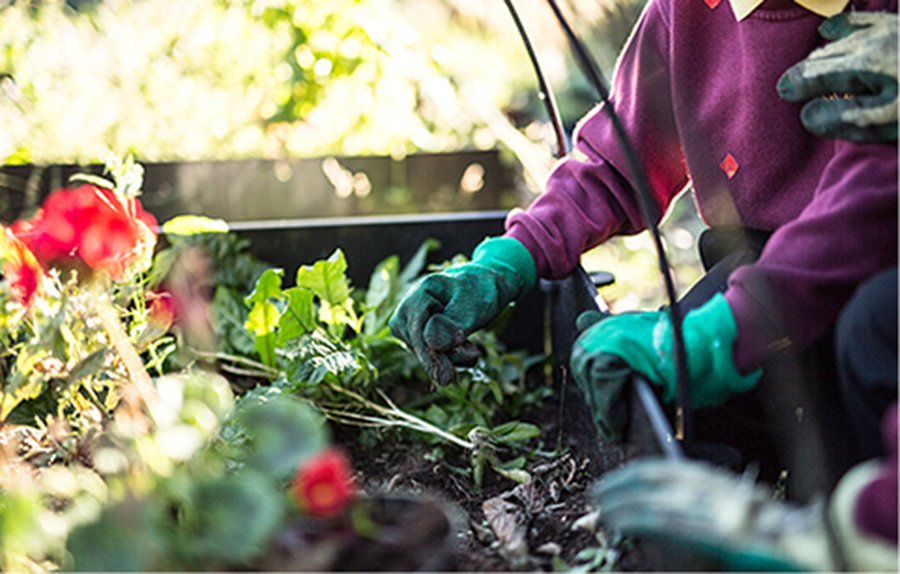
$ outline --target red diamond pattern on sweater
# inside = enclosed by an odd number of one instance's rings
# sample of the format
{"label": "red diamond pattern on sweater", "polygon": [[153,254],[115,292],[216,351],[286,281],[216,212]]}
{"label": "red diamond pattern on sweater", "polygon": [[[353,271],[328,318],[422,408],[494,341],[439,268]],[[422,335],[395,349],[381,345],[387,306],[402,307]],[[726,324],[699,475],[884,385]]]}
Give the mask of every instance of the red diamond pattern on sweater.
{"label": "red diamond pattern on sweater", "polygon": [[725,174],[728,179],[732,179],[735,175],[739,168],[739,164],[731,154],[727,153],[722,161],[719,166]]}

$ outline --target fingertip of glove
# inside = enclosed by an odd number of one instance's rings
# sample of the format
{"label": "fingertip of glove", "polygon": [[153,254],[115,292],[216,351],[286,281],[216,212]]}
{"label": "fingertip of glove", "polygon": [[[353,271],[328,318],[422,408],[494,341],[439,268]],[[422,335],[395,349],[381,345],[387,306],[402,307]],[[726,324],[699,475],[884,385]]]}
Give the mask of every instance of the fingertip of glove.
{"label": "fingertip of glove", "polygon": [[797,66],[793,66],[783,73],[780,77],[776,85],[776,91],[779,97],[784,100],[794,102],[802,98],[797,87],[797,81],[801,79],[801,72]]}
{"label": "fingertip of glove", "polygon": [[609,314],[596,310],[590,310],[581,313],[576,319],[576,330],[580,333],[609,316]]}
{"label": "fingertip of glove", "polygon": [[827,19],[820,24],[818,30],[819,34],[824,38],[829,40],[833,40],[841,38],[847,35],[856,28],[850,20],[851,13],[841,13]]}
{"label": "fingertip of glove", "polygon": [[476,345],[470,341],[467,340],[462,343],[454,347],[448,351],[449,360],[455,365],[465,367],[471,367],[476,365],[481,355],[480,351]]}

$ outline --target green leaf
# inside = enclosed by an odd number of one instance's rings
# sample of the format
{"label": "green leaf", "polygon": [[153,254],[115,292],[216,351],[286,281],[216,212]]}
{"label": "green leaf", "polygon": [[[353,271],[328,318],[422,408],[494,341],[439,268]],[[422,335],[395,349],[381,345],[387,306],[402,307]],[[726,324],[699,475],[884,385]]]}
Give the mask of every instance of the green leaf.
{"label": "green leaf", "polygon": [[312,407],[289,395],[280,394],[261,397],[247,405],[242,400],[240,411],[236,413],[231,432],[243,437],[241,452],[237,457],[247,466],[264,474],[279,478],[289,477],[303,461],[327,445],[327,435],[322,417]]}
{"label": "green leaf", "polygon": [[502,462],[496,461],[493,466],[495,469],[502,470],[519,470],[523,469],[526,463],[526,459],[523,455],[510,460]]}
{"label": "green leaf", "polygon": [[245,327],[255,336],[254,346],[265,364],[272,366],[276,363],[275,354],[276,340],[275,331],[281,316],[281,311],[272,300],[280,300],[282,296],[281,285],[283,271],[279,269],[267,269],[259,278],[253,291],[244,301],[251,306]]}
{"label": "green leaf", "polygon": [[392,292],[396,289],[399,266],[399,257],[393,255],[381,261],[376,267],[371,275],[368,287],[366,292],[365,303],[366,309],[372,310],[377,308],[388,299]]}
{"label": "green leaf", "polygon": [[278,350],[285,372],[292,383],[303,386],[319,384],[329,376],[338,381],[351,377],[364,368],[369,366],[364,356],[329,338],[319,331],[315,331],[290,342]]}
{"label": "green leaf", "polygon": [[490,431],[490,435],[493,442],[502,443],[511,443],[524,441],[539,436],[541,431],[538,426],[528,423],[524,423],[516,421],[512,421],[495,427]]}
{"label": "green leaf", "polygon": [[72,368],[67,378],[67,384],[72,385],[77,384],[82,379],[99,374],[105,365],[105,360],[112,350],[103,348],[88,355]]}
{"label": "green leaf", "polygon": [[245,300],[248,305],[252,305],[256,303],[263,303],[268,302],[272,299],[279,299],[283,296],[281,288],[283,275],[283,270],[278,268],[271,268],[264,271],[257,281],[253,291]]}
{"label": "green leaf", "polygon": [[495,466],[494,469],[497,473],[515,482],[522,484],[528,483],[531,479],[531,475],[527,471],[516,469],[507,469],[499,468]]}
{"label": "green leaf", "polygon": [[313,299],[314,295],[311,291],[295,287],[284,291],[283,293],[287,301],[287,305],[278,322],[277,344],[282,345],[289,341],[314,330],[316,326],[316,311]]}
{"label": "green leaf", "polygon": [[399,275],[399,283],[402,288],[406,286],[417,278],[423,271],[427,262],[427,258],[430,253],[440,248],[440,242],[435,239],[427,239],[421,245]]}
{"label": "green leaf", "polygon": [[246,327],[249,311],[245,303],[244,297],[234,289],[221,285],[215,288],[213,299],[213,306],[216,320],[214,324],[214,329],[219,341],[219,349],[227,353],[235,353],[251,357],[254,349],[255,337]]}
{"label": "green leaf", "polygon": [[123,571],[160,571],[161,562],[164,558],[161,525],[163,518],[157,506],[150,501],[129,499],[118,504],[106,508],[100,516],[92,522],[78,526],[69,535],[66,544],[73,561],[72,570],[90,572]]}
{"label": "green leaf", "polygon": [[215,219],[203,216],[195,215],[179,215],[165,222],[162,226],[162,231],[167,235],[177,235],[184,236],[201,234],[206,233],[228,233],[230,229],[227,222],[221,219]]}
{"label": "green leaf", "polygon": [[373,335],[386,325],[395,306],[396,294],[399,288],[398,278],[399,260],[398,256],[391,256],[380,262],[371,275],[365,299],[366,314],[364,318],[365,332]]}
{"label": "green leaf", "polygon": [[12,411],[22,402],[35,399],[44,392],[47,382],[46,378],[35,371],[35,367],[42,361],[50,356],[46,349],[33,345],[29,345],[22,348],[17,356],[13,370],[4,385],[0,400],[0,419],[5,421]]}
{"label": "green leaf", "polygon": [[280,524],[284,515],[283,498],[272,479],[261,473],[244,470],[238,473],[219,476],[198,484],[193,491],[190,502],[193,508],[186,515],[184,531],[180,541],[186,548],[189,555],[201,565],[206,566],[222,562],[233,565],[244,563],[263,551]]}
{"label": "green leaf", "polygon": [[304,265],[297,270],[296,281],[296,286],[310,289],[321,300],[333,307],[343,306],[350,296],[351,290],[346,274],[347,264],[343,252],[338,248],[325,260],[316,261],[313,265]]}

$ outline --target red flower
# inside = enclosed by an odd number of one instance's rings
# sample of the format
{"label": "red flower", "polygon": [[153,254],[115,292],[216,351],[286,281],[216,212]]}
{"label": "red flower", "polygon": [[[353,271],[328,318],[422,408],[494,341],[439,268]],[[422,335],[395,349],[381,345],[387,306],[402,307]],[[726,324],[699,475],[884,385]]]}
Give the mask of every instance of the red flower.
{"label": "red flower", "polygon": [[48,196],[39,212],[29,221],[16,223],[12,230],[31,250],[44,266],[76,269],[89,275],[93,272],[107,273],[114,279],[121,279],[128,267],[150,252],[156,240],[156,220],[142,208],[135,198],[123,199],[110,190],[90,185],[84,185],[71,189],[59,189]]}
{"label": "red flower", "polygon": [[299,468],[292,484],[293,495],[301,508],[313,516],[330,517],[337,515],[347,506],[354,496],[354,486],[350,462],[340,450],[330,449],[319,454]]}
{"label": "red flower", "polygon": [[10,291],[14,298],[26,306],[30,305],[33,299],[40,291],[40,282],[44,272],[40,264],[34,255],[25,244],[17,239],[11,229],[5,229],[3,233],[2,249],[3,273],[10,287]]}
{"label": "red flower", "polygon": [[176,308],[175,303],[171,294],[166,292],[147,292],[145,296],[147,303],[147,321],[162,331],[167,331],[175,321],[176,317]]}

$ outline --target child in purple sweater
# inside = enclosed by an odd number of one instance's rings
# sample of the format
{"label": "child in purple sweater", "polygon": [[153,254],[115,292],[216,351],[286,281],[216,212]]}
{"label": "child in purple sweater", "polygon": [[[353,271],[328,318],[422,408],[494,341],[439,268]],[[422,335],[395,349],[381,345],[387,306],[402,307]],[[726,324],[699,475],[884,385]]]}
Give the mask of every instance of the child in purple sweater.
{"label": "child in purple sweater", "polygon": [[[758,251],[746,248],[721,260],[688,296],[683,328],[693,406],[718,407],[757,386],[766,361],[786,349],[804,350],[826,337],[858,286],[897,263],[897,143],[864,140],[896,139],[896,64],[859,70],[851,82],[833,82],[833,90],[850,96],[814,99],[806,73],[815,74],[814,64],[799,75],[795,66],[826,40],[849,35],[858,12],[897,13],[897,0],[650,0],[620,57],[614,79],[611,101],[634,146],[661,214],[690,185],[701,216],[716,234],[737,230],[765,245]],[[471,358],[466,335],[490,322],[501,309],[533,287],[538,278],[560,278],[574,271],[583,252],[613,237],[645,230],[630,172],[602,107],[582,120],[576,134],[576,153],[555,166],[544,194],[525,210],[509,214],[505,236],[489,239],[477,247],[470,262],[427,277],[404,299],[391,322],[394,333],[408,343],[436,381],[447,382],[454,374],[454,365]],[[668,313],[663,311],[618,315],[587,328],[572,349],[571,372],[589,399],[608,391],[595,385],[613,358],[644,374],[670,403],[676,392]],[[864,106],[893,98],[893,120],[848,119],[874,138],[852,131],[834,132],[829,110]],[[825,23],[823,19],[841,11],[851,15]],[[809,130],[818,126],[823,134],[856,140],[825,138]],[[883,399],[875,409],[886,410]]]}

